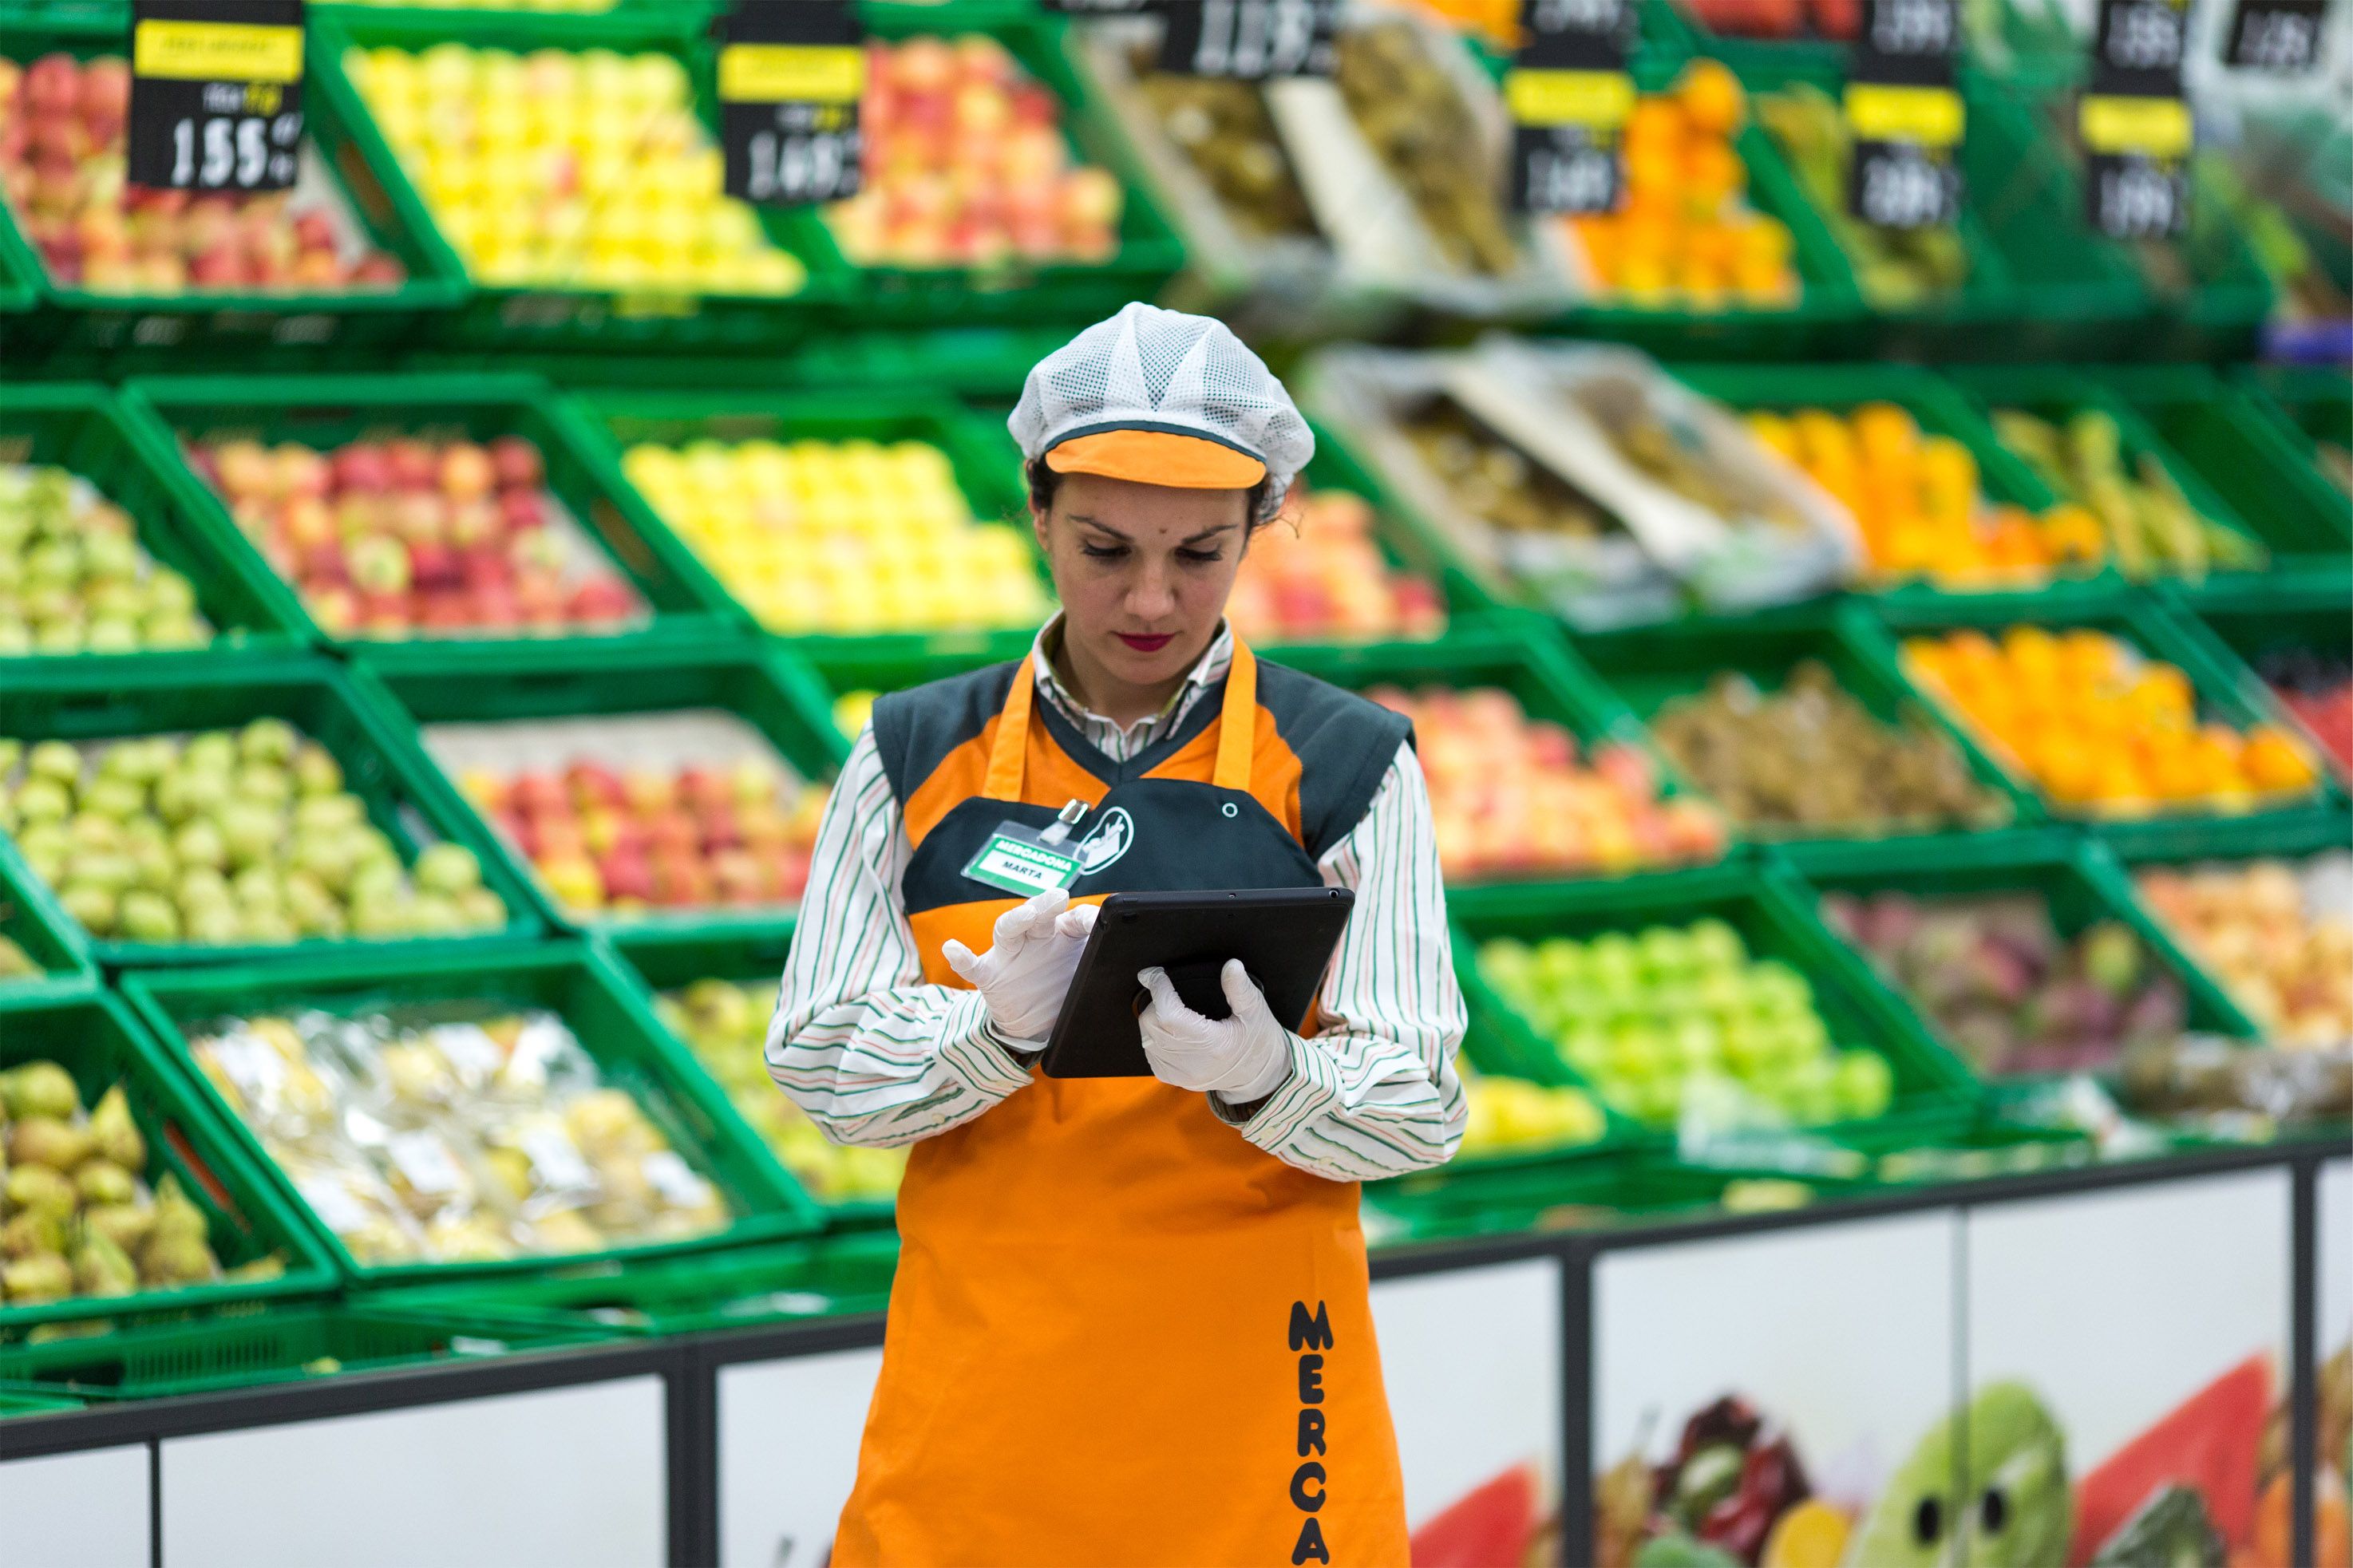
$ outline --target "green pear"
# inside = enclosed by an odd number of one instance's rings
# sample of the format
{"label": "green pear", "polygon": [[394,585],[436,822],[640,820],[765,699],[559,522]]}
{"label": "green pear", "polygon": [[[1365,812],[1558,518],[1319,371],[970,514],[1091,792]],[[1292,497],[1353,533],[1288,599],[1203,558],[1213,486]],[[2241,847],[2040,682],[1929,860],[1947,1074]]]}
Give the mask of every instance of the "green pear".
{"label": "green pear", "polygon": [[86,1209],[80,1217],[84,1227],[105,1237],[128,1252],[139,1247],[153,1229],[154,1216],[151,1209],[128,1204],[117,1204]]}
{"label": "green pear", "polygon": [[66,1258],[52,1249],[22,1258],[0,1268],[0,1296],[12,1305],[27,1305],[64,1299],[73,1293],[73,1271]]}
{"label": "green pear", "polygon": [[100,1154],[128,1173],[139,1173],[145,1168],[146,1146],[130,1109],[124,1089],[119,1082],[109,1089],[90,1112],[89,1130]]}
{"label": "green pear", "polygon": [[49,1215],[61,1219],[71,1216],[77,1205],[76,1183],[59,1172],[39,1163],[24,1163],[10,1168],[4,1188],[10,1212]]}
{"label": "green pear", "polygon": [[47,1117],[66,1121],[80,1110],[79,1097],[71,1075],[57,1062],[43,1059],[27,1062],[0,1076],[0,1104],[11,1119]]}
{"label": "green pear", "polygon": [[90,1133],[51,1116],[32,1116],[15,1122],[10,1131],[9,1155],[13,1165],[46,1166],[61,1174],[69,1172],[90,1155],[93,1142]]}
{"label": "green pear", "polygon": [[73,1173],[72,1184],[82,1205],[93,1206],[132,1203],[137,1195],[136,1183],[131,1173],[122,1166],[104,1158],[92,1158],[80,1164]]}
{"label": "green pear", "polygon": [[110,1297],[130,1294],[139,1287],[139,1270],[126,1252],[113,1241],[100,1234],[86,1233],[69,1257],[78,1292],[88,1296]]}

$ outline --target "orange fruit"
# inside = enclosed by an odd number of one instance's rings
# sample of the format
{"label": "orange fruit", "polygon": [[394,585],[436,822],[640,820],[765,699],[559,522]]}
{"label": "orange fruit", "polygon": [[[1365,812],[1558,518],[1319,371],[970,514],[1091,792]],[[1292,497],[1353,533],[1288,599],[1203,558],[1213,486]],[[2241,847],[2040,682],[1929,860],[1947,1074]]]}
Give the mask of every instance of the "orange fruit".
{"label": "orange fruit", "polygon": [[1673,95],[1693,129],[1717,137],[1728,137],[1746,121],[1746,93],[1735,74],[1719,61],[1700,58],[1688,65],[1675,84]]}
{"label": "orange fruit", "polygon": [[1795,433],[1788,421],[1778,413],[1759,410],[1750,412],[1746,418],[1751,434],[1759,443],[1786,459],[1797,461],[1798,447]]}
{"label": "orange fruit", "polygon": [[1855,443],[1866,462],[1891,467],[1910,462],[1917,453],[1921,436],[1912,416],[1899,405],[1882,402],[1862,404],[1852,411],[1849,421]]}
{"label": "orange fruit", "polygon": [[2263,724],[2249,731],[2239,759],[2241,770],[2248,784],[2259,792],[2284,792],[2308,788],[2316,780],[2315,769],[2303,750],[2292,738],[2274,726]]}

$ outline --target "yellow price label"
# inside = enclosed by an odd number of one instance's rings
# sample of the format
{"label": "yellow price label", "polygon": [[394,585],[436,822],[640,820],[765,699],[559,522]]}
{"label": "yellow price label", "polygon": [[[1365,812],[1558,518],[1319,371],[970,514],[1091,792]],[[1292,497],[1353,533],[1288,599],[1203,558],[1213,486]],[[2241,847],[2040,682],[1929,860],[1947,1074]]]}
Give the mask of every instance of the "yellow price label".
{"label": "yellow price label", "polygon": [[1947,149],[1961,142],[1966,115],[1958,94],[1948,87],[1852,82],[1844,89],[1844,110],[1855,140],[1908,143]]}
{"label": "yellow price label", "polygon": [[1623,72],[1531,68],[1513,69],[1505,78],[1504,90],[1507,108],[1514,123],[1531,127],[1577,126],[1598,131],[1611,131],[1626,123],[1635,102],[1635,90],[1630,77]]}
{"label": "yellow price label", "polygon": [[138,23],[133,42],[133,74],[148,79],[290,83],[299,81],[303,75],[304,40],[301,27],[265,25],[149,19]]}
{"label": "yellow price label", "polygon": [[819,103],[849,103],[862,96],[865,78],[865,51],[854,46],[824,45],[732,44],[721,50],[717,89],[723,101],[754,103],[800,102]]}
{"label": "yellow price label", "polygon": [[2127,95],[2087,95],[2080,101],[2079,121],[2081,138],[2088,152],[2109,155],[2136,154],[2152,158],[2178,158],[2189,154],[2194,141],[2193,121],[2188,104],[2179,98]]}

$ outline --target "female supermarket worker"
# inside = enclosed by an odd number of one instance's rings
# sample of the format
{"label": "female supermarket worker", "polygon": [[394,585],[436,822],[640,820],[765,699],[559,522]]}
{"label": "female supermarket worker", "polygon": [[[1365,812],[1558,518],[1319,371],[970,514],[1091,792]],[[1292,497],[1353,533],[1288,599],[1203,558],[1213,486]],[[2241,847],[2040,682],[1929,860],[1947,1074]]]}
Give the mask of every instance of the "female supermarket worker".
{"label": "female supermarket worker", "polygon": [[[1063,608],[1023,659],[884,697],[851,752],[824,817],[766,1056],[774,1079],[837,1141],[913,1147],[897,1205],[902,1245],[881,1372],[834,1561],[855,1566],[1405,1564],[1408,1556],[1398,1465],[1372,1330],[1356,1182],[1442,1163],[1460,1142],[1465,1100],[1451,1062],[1462,1031],[1428,800],[1404,720],[1356,697],[1254,658],[1221,619],[1250,531],[1272,519],[1314,439],[1279,381],[1219,322],[1133,303],[1035,366],[1009,424],[1025,454],[1034,524]],[[1216,1021],[1187,1009],[1154,970],[1141,1033],[1155,1078],[1054,1080],[1034,1073],[1102,896],[1119,890],[1319,886],[1357,892],[1310,1036],[1291,1033],[1236,963],[1223,976],[1232,1016]],[[1035,833],[1076,815],[1074,880],[1028,899],[981,854],[1008,823]]]}

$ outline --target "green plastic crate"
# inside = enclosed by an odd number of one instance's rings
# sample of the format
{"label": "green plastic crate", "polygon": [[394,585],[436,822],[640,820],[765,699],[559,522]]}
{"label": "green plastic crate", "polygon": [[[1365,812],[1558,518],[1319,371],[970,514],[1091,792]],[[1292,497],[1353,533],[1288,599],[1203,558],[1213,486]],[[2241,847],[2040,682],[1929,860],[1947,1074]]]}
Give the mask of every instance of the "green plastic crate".
{"label": "green plastic crate", "polygon": [[112,1085],[121,1084],[149,1154],[146,1176],[151,1183],[168,1172],[207,1215],[209,1242],[224,1269],[233,1269],[277,1255],[284,1265],[278,1278],[139,1289],[122,1296],[0,1304],[0,1343],[40,1324],[100,1319],[132,1320],[162,1312],[237,1307],[299,1296],[326,1294],[337,1281],[325,1254],[273,1182],[259,1170],[212,1107],[189,1088],[179,1067],[143,1031],[120,1000],[95,991],[72,998],[26,995],[0,987],[0,1069],[39,1059],[54,1060],[73,1075],[86,1112]]}
{"label": "green plastic crate", "polygon": [[[361,152],[352,117],[344,104],[313,89],[305,93],[305,132],[366,237],[406,268],[406,281],[388,289],[359,291],[190,290],[174,296],[112,294],[56,285],[24,235],[12,210],[0,203],[0,255],[21,277],[37,280],[46,308],[32,331],[61,353],[121,354],[149,361],[195,352],[230,353],[248,359],[257,353],[290,363],[364,350],[388,350],[414,341],[420,326],[434,314],[457,309],[469,293],[462,277],[399,206]],[[20,64],[57,50],[82,58],[129,53],[124,14],[62,13],[16,16],[1,33],[0,52]],[[322,79],[313,33],[307,81],[314,86]]]}
{"label": "green plastic crate", "polygon": [[[436,323],[436,342],[472,353],[675,350],[692,353],[771,355],[799,342],[821,318],[818,307],[827,280],[795,228],[797,218],[771,209],[759,216],[766,235],[808,267],[808,283],[789,296],[702,294],[671,287],[627,291],[471,284],[465,308]],[[343,62],[346,48],[387,47],[419,52],[443,41],[528,53],[543,48],[667,53],[681,59],[693,79],[710,53],[700,34],[709,14],[697,6],[634,7],[590,16],[483,11],[423,11],[402,7],[343,6],[313,18],[307,93],[351,126],[352,160],[368,170],[439,270],[466,279],[466,265],[440,233],[426,203],[373,118]]]}
{"label": "green plastic crate", "polygon": [[[267,1172],[348,1283],[368,1286],[512,1275],[606,1260],[686,1254],[810,1232],[822,1223],[813,1205],[757,1147],[740,1139],[741,1125],[708,1117],[637,987],[602,950],[578,943],[552,942],[450,955],[329,958],[269,969],[241,967],[138,974],[125,981],[124,995],[179,1060],[184,1078],[227,1126],[247,1158]],[[738,1217],[706,1236],[610,1247],[597,1252],[467,1262],[362,1264],[313,1213],[266,1152],[259,1139],[220,1099],[189,1056],[193,1036],[206,1021],[231,1015],[311,1009],[346,1012],[381,1005],[477,999],[552,1010],[563,1017],[607,1084],[628,1091],[687,1162],[721,1191]]]}
{"label": "green plastic crate", "polygon": [[[2293,729],[2293,721],[2249,672],[2221,666],[2214,649],[2189,637],[2150,600],[2137,595],[2119,597],[2105,605],[2084,605],[2057,616],[2039,613],[2031,603],[1997,598],[1969,605],[1947,605],[1932,609],[1885,606],[1879,625],[1865,623],[1863,636],[1891,674],[1900,678],[1903,659],[1897,639],[1972,627],[1996,636],[2008,626],[2031,623],[2059,630],[2085,628],[2107,633],[2151,658],[2179,667],[2191,682],[2200,712],[2242,730],[2258,722]],[[2112,847],[2152,837],[2161,838],[2179,824],[2208,824],[2237,816],[2254,820],[2291,820],[2310,811],[2337,807],[2343,798],[2325,776],[2309,792],[2258,801],[2245,813],[2222,814],[2200,806],[2130,817],[2073,810],[2045,799],[2037,786],[2005,762],[2001,765],[2022,793],[2030,793],[2053,817],[2087,823]],[[1961,724],[1957,712],[1946,716]]]}
{"label": "green plastic crate", "polygon": [[[849,400],[835,393],[774,395],[709,392],[637,392],[617,389],[578,395],[566,409],[609,490],[619,498],[643,536],[660,539],[702,603],[750,629],[760,624],[626,478],[621,460],[630,447],[646,441],[677,447],[699,440],[925,442],[944,453],[975,519],[984,522],[1009,521],[1027,528],[1026,493],[1019,480],[1018,454],[1000,430],[993,439],[983,420],[932,393],[880,388]],[[968,650],[993,650],[1013,637],[1025,647],[1034,627],[899,633],[792,635],[795,651],[823,665],[828,658],[955,657]]]}
{"label": "green plastic crate", "polygon": [[[2187,1026],[2191,1029],[2244,1038],[2255,1032],[2242,1013],[2141,904],[2114,859],[2095,843],[2056,830],[1990,850],[1965,841],[1887,852],[1877,859],[1831,871],[1817,867],[1807,878],[1807,893],[1862,895],[1896,891],[1925,901],[2027,893],[2042,899],[2061,938],[2072,939],[2096,923],[2112,921],[2124,925],[2183,987]],[[1957,1060],[1968,1059],[1906,989],[1883,973],[1883,981],[1911,1012],[1920,1030],[1939,1039]],[[2051,1074],[1987,1075],[1991,1081]]]}
{"label": "green plastic crate", "polygon": [[[1063,105],[1065,138],[1081,160],[1104,167],[1118,179],[1124,195],[1115,253],[1102,263],[1017,264],[997,277],[961,268],[921,269],[856,266],[844,257],[821,216],[812,209],[790,215],[793,247],[809,262],[813,279],[822,279],[833,318],[851,326],[879,322],[908,327],[1040,321],[1088,321],[1109,315],[1132,300],[1152,298],[1184,266],[1183,246],[1155,203],[1112,117],[1072,67],[1062,45],[1063,19],[1025,4],[977,2],[950,5],[861,0],[858,13],[870,39],[893,42],[916,35],[981,32],[995,38]],[[715,61],[697,78],[707,121],[715,121]]]}
{"label": "green plastic crate", "polygon": [[[168,469],[157,464],[137,436],[134,420],[103,387],[81,384],[40,384],[18,381],[0,387],[0,461],[60,467],[92,483],[133,518],[141,547],[159,563],[183,574],[195,591],[198,611],[214,630],[214,640],[204,648],[115,654],[19,656],[42,664],[63,658],[101,662],[109,668],[139,668],[151,661],[177,661],[248,651],[288,653],[304,646],[300,623],[288,619],[242,552],[222,548],[181,500]],[[13,661],[0,655],[0,668]]]}
{"label": "green plastic crate", "polygon": [[38,1394],[20,1394],[0,1391],[0,1421],[20,1416],[68,1413],[83,1408],[83,1403],[78,1400]]}
{"label": "green plastic crate", "polygon": [[394,668],[419,660],[443,668],[454,658],[498,668],[520,639],[469,633],[396,638],[331,634],[315,622],[293,584],[276,574],[237,528],[223,498],[183,460],[183,442],[247,437],[273,445],[292,442],[323,451],[354,441],[399,435],[491,439],[511,434],[532,441],[543,458],[548,489],[577,521],[585,536],[653,612],[646,626],[608,635],[529,639],[569,647],[727,641],[734,626],[702,602],[667,546],[668,532],[651,538],[555,406],[554,391],[534,377],[481,374],[463,378],[407,376],[153,378],[135,382],[124,392],[125,405],[153,460],[174,486],[186,510],[205,522],[224,552],[234,552],[265,586],[280,616],[341,650]]}
{"label": "green plastic crate", "polygon": [[1797,665],[1810,658],[1826,666],[1845,691],[1884,724],[1916,717],[1957,743],[1975,777],[2010,805],[2014,827],[1987,831],[1948,826],[1924,830],[1896,826],[1876,835],[1851,826],[1810,835],[1790,827],[1733,825],[1751,843],[1775,843],[1799,866],[1846,854],[1851,841],[1873,837],[1891,842],[1952,837],[1978,844],[2037,823],[2042,815],[2032,795],[2019,787],[1948,718],[1919,698],[1885,658],[1868,620],[1852,605],[1746,629],[1736,626],[1645,637],[1630,636],[1578,644],[1613,691],[1645,722],[1651,722],[1671,702],[1700,693],[1718,673],[1744,674],[1762,689],[1778,691]]}
{"label": "green plastic crate", "polygon": [[[399,720],[363,694],[354,676],[315,658],[196,661],[121,674],[78,659],[69,668],[27,670],[0,685],[0,735],[30,742],[53,738],[79,742],[238,727],[262,716],[282,719],[332,754],[344,773],[344,788],[365,802],[370,823],[389,837],[407,862],[432,843],[447,840],[471,849],[481,861],[483,882],[507,904],[509,923],[498,932],[368,941],[311,939],[287,944],[213,946],[91,938],[89,950],[108,969],[279,961],[357,948],[454,951],[536,935],[541,928],[524,882],[501,866],[489,839],[449,784],[430,765]],[[38,887],[11,841],[0,837],[0,861],[27,888]],[[52,920],[69,921],[49,889],[41,887],[32,900]]]}
{"label": "green plastic crate", "polygon": [[[2327,443],[2353,461],[2353,378],[2342,371],[2325,368],[2264,366],[2241,372],[2238,379],[2284,445],[2285,461],[2293,468],[2317,468],[2317,444]],[[2341,522],[2348,505],[2344,489],[2322,473],[2320,478],[2336,498],[2337,513]],[[2342,484],[2353,485],[2351,475]]]}
{"label": "green plastic crate", "polygon": [[[2059,427],[2079,414],[2105,414],[2117,425],[2123,458],[2137,479],[2139,461],[2145,458],[2155,461],[2172,479],[2194,511],[2238,536],[2252,552],[2270,553],[2268,544],[2237,508],[2208,484],[2200,472],[2185,462],[2126,400],[2099,380],[2063,368],[1987,367],[1956,370],[1956,379],[1987,411],[1989,428],[1993,411],[2015,408]],[[2267,560],[2263,565],[2230,570],[2214,569],[2198,580],[2224,581],[2260,576],[2272,569]],[[2182,577],[2178,572],[2165,571],[2151,574],[2171,580]]]}
{"label": "green plastic crate", "polygon": [[[1603,1230],[1721,1218],[1728,1194],[1736,1200],[1749,1183],[1725,1173],[1631,1159],[1613,1152],[1571,1170],[1451,1174],[1447,1171],[1424,1173],[1366,1187],[1364,1221],[1368,1240],[1377,1250],[1486,1236]],[[1819,1203],[1842,1196],[1841,1184],[1794,1183]]]}
{"label": "green plastic crate", "polygon": [[42,972],[33,977],[0,978],[0,998],[78,995],[92,988],[95,974],[83,933],[39,889],[22,865],[0,857],[0,936],[15,943]]}
{"label": "green plastic crate", "polygon": [[[1790,886],[1777,877],[1736,866],[1708,873],[1581,889],[1541,888],[1496,892],[1475,904],[1456,900],[1458,973],[1473,1009],[1516,1013],[1487,983],[1476,960],[1476,943],[1506,935],[1532,942],[1555,934],[1584,939],[1608,931],[1633,932],[1654,924],[1681,927],[1705,917],[1723,920],[1738,932],[1753,959],[1774,958],[1792,965],[1811,983],[1815,1006],[1837,1047],[1872,1048],[1887,1060],[1894,1075],[1894,1097],[1882,1120],[1901,1123],[1949,1115],[1973,1103],[1977,1085],[1966,1068],[1920,1029],[1910,1010],[1889,994],[1865,964],[1825,930]],[[1523,1018],[1523,1048],[1552,1048],[1551,1042]],[[1654,1132],[1655,1139],[1672,1140],[1672,1128]]]}
{"label": "green plastic crate", "polygon": [[592,1329],[622,1336],[693,1333],[756,1328],[818,1318],[881,1311],[887,1303],[899,1248],[896,1233],[881,1231],[620,1268],[567,1269],[544,1278],[387,1293],[374,1300],[401,1311],[449,1311],[486,1324],[508,1322],[538,1330]]}
{"label": "green plastic crate", "polygon": [[[646,987],[649,1011],[652,994],[678,990],[701,979],[714,978],[743,984],[756,981],[781,982],[794,921],[785,917],[765,930],[739,929],[719,933],[691,929],[617,930],[607,937],[624,970]],[[711,1119],[740,1123],[743,1141],[758,1146],[782,1167],[784,1163],[754,1126],[735,1109],[729,1095],[687,1043],[664,1028],[663,1037],[681,1062],[681,1077],[702,1101]],[[829,1200],[786,1170],[784,1175],[807,1190],[833,1226],[888,1225],[896,1208],[892,1198]],[[782,1097],[782,1090],[771,1085],[766,1091]]]}
{"label": "green plastic crate", "polygon": [[[420,658],[396,668],[365,670],[355,678],[418,725],[634,714],[692,709],[723,709],[760,731],[790,766],[813,782],[827,782],[848,755],[849,743],[788,658],[747,645],[702,648],[640,648],[586,653],[556,646],[518,646],[493,675],[469,660]],[[558,928],[607,931],[670,927],[709,931],[766,928],[781,912],[775,905],[746,909],[713,905],[680,911],[655,910],[639,916],[607,916],[567,910],[554,900],[517,847],[469,807],[475,837],[491,847],[507,878],[528,889],[542,913]]]}
{"label": "green plastic crate", "polygon": [[2202,648],[2217,679],[2241,684],[2251,703],[2275,703],[2284,717],[2313,739],[2316,752],[2327,756],[2341,784],[2348,774],[2345,759],[2328,753],[2256,671],[2267,656],[2304,649],[2353,660],[2353,582],[2276,585],[2261,579],[2225,590],[2172,591],[2168,609],[2177,629]]}
{"label": "green plastic crate", "polygon": [[597,1342],[611,1337],[586,1324],[566,1329],[475,1321],[458,1313],[410,1314],[358,1308],[310,1308],[238,1319],[142,1328],[98,1339],[69,1339],[0,1350],[0,1392],[21,1396],[68,1395],[100,1404],[196,1395],[356,1372],[410,1370]]}

